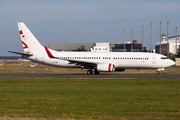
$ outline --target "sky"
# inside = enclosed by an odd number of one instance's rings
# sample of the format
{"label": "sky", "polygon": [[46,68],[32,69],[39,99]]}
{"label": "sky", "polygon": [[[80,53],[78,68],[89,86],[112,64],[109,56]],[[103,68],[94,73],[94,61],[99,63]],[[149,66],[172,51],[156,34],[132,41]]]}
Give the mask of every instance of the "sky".
{"label": "sky", "polygon": [[[43,46],[49,46],[49,43],[94,43],[99,42],[124,43],[124,34],[123,30],[125,30],[125,41],[131,41],[131,28],[133,28],[133,39],[137,39],[139,43],[142,43],[142,25],[144,25],[144,46],[150,49],[150,23],[152,23],[152,42],[153,48],[156,43],[160,41],[160,21],[165,21],[161,25],[161,32],[167,33],[167,21],[172,21],[168,25],[169,36],[175,36],[175,27],[180,26],[180,0],[0,0],[0,56],[13,56],[16,54],[8,53],[7,51],[23,52],[21,41],[17,25],[17,22],[24,22],[30,30]],[[177,33],[180,34],[180,28]]]}

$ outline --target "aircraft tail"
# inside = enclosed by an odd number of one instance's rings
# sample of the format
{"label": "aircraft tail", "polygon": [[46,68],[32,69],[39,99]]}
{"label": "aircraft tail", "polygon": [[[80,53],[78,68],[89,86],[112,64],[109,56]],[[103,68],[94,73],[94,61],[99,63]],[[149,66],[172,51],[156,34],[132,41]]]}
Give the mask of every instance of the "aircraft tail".
{"label": "aircraft tail", "polygon": [[24,50],[24,53],[29,53],[27,54],[32,53],[30,54],[42,52],[44,51],[44,47],[42,46],[31,32],[23,22],[19,22],[17,23],[18,25],[19,30],[21,41],[22,41],[22,45]]}

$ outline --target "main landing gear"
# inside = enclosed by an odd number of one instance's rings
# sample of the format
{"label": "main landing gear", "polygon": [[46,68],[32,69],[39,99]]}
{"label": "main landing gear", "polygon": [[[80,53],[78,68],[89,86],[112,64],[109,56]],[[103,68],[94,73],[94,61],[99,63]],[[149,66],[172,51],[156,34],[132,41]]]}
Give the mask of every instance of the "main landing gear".
{"label": "main landing gear", "polygon": [[93,74],[93,71],[91,69],[87,71],[87,74]]}
{"label": "main landing gear", "polygon": [[[93,71],[91,69],[87,71],[87,74],[93,74]],[[94,74],[99,74],[99,73],[96,68],[94,71]]]}
{"label": "main landing gear", "polygon": [[94,74],[99,74],[99,73],[96,68],[94,71]]}

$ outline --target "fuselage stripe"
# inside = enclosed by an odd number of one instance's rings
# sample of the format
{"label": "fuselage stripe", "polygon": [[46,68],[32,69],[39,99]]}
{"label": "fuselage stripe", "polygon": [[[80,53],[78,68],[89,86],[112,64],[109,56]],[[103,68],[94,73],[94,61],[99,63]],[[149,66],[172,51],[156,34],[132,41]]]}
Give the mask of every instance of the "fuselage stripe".
{"label": "fuselage stripe", "polygon": [[109,72],[111,72],[111,62],[109,65]]}

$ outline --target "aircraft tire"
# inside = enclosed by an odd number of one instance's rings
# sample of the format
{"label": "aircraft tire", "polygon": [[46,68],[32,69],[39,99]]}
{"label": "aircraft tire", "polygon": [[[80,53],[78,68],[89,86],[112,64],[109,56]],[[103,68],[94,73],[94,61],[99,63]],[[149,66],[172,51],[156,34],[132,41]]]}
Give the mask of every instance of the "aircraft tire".
{"label": "aircraft tire", "polygon": [[101,72],[96,71],[98,70],[96,69],[94,70],[94,74],[99,74]]}
{"label": "aircraft tire", "polygon": [[88,74],[92,74],[94,72],[92,70],[88,70],[87,73]]}

